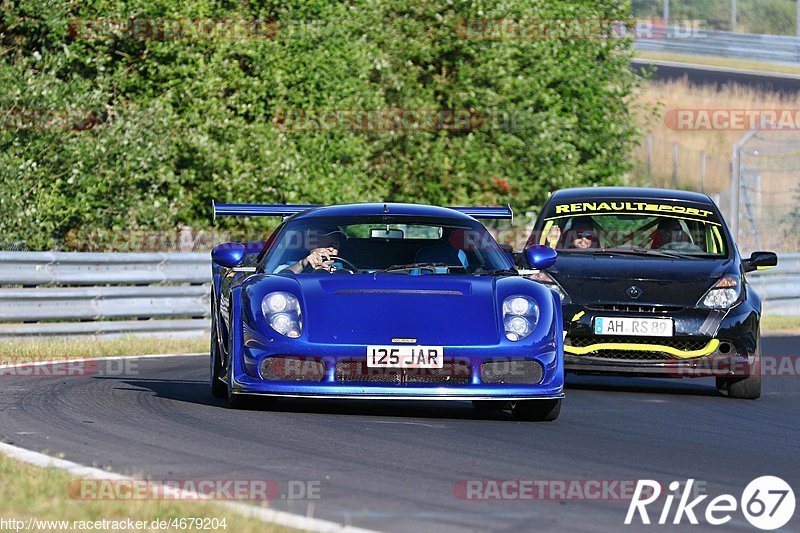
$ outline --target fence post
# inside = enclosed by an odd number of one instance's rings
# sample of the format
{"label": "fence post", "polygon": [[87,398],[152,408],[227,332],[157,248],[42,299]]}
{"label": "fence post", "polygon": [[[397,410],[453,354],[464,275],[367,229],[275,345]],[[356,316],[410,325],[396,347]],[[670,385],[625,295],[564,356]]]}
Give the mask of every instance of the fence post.
{"label": "fence post", "polygon": [[191,252],[194,246],[194,243],[192,233],[192,228],[189,226],[182,226],[180,231],[179,240],[179,248],[181,252]]}
{"label": "fence post", "polygon": [[705,191],[705,184],[706,162],[706,152],[701,150],[700,159],[700,188],[702,193],[706,192]]}
{"label": "fence post", "polygon": [[673,188],[678,188],[678,155],[679,147],[676,141],[673,145],[673,163],[672,184]]}
{"label": "fence post", "polygon": [[738,141],[734,145],[732,150],[730,188],[730,227],[734,241],[739,241],[739,208],[740,198],[739,200],[740,185],[739,181],[740,177],[740,164],[739,160],[740,152],[740,146]]}
{"label": "fence post", "polygon": [[[739,218],[740,204],[741,182],[741,161],[740,159],[742,147],[760,130],[757,128],[749,131],[734,143],[732,150],[730,188],[730,228],[735,242],[739,240],[739,231],[740,227]],[[761,127],[767,124],[763,121]]]}

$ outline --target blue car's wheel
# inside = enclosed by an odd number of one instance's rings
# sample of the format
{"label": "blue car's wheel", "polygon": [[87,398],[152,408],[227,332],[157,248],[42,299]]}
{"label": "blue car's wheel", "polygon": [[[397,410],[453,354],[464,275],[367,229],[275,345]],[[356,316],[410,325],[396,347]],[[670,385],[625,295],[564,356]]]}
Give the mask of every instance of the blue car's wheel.
{"label": "blue car's wheel", "polygon": [[224,368],[220,357],[217,339],[216,328],[215,322],[212,322],[212,326],[210,348],[210,392],[213,397],[218,398],[227,398],[227,385],[222,379]]}
{"label": "blue car's wheel", "polygon": [[562,399],[548,399],[546,400],[528,400],[512,402],[512,414],[517,420],[532,421],[554,421],[559,417]]}

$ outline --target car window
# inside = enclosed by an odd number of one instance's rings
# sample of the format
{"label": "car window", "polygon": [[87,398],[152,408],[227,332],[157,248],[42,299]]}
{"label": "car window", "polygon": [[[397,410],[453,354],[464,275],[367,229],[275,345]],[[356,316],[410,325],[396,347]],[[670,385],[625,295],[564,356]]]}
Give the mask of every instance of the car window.
{"label": "car window", "polygon": [[433,217],[409,220],[408,216],[365,215],[345,217],[309,217],[287,222],[263,260],[265,273],[280,273],[305,258],[311,250],[322,248],[336,251],[335,256],[342,259],[341,265],[345,270],[366,273],[389,269],[394,274],[432,274],[465,275],[513,268],[513,263],[506,253],[501,250],[490,233],[479,222],[455,218]]}
{"label": "car window", "polygon": [[[622,202],[593,202],[568,204],[570,208],[555,209],[544,217],[544,221],[534,238],[535,242],[548,245],[562,252],[588,252],[599,249],[653,251],[668,253],[675,255],[704,256],[727,256],[728,248],[721,222],[714,211],[675,204],[654,204],[643,202]],[[614,210],[617,206],[624,206],[624,209]],[[610,206],[603,210],[601,206]]]}
{"label": "car window", "polygon": [[341,228],[348,238],[356,238],[379,237],[401,239],[405,238],[412,239],[442,239],[444,229],[441,225],[429,224],[362,224],[356,223]]}

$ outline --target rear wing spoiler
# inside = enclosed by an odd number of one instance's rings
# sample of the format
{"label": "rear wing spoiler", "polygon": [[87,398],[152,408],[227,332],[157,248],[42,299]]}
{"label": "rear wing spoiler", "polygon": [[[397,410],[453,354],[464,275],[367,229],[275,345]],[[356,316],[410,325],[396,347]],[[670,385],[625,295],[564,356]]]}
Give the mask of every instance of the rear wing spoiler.
{"label": "rear wing spoiler", "polygon": [[477,219],[493,219],[497,220],[504,219],[513,220],[513,212],[510,206],[500,207],[495,207],[487,206],[485,207],[451,207],[449,208],[463,213]]}
{"label": "rear wing spoiler", "polygon": [[293,215],[312,208],[319,207],[319,205],[293,205],[271,204],[217,204],[212,199],[213,215],[214,219],[218,216],[277,216],[284,217]]}
{"label": "rear wing spoiler", "polygon": [[[292,205],[270,204],[217,204],[212,199],[213,215],[214,219],[218,216],[274,216],[287,217],[313,208],[320,207],[319,205]],[[449,208],[477,219],[506,219],[513,220],[513,212],[509,206],[501,207],[468,207],[453,207]]]}

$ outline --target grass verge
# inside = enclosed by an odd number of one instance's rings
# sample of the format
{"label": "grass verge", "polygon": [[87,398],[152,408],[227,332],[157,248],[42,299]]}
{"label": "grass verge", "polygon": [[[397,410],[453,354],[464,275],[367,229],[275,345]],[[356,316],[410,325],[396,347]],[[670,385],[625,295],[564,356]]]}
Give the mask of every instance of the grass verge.
{"label": "grass verge", "polygon": [[700,55],[670,53],[638,50],[635,55],[637,59],[647,59],[676,62],[698,65],[726,68],[788,74],[800,74],[800,67],[776,63],[772,63],[754,60],[742,60]]}
{"label": "grass verge", "polygon": [[204,336],[187,338],[165,338],[127,337],[115,339],[79,338],[28,340],[11,341],[0,343],[0,362],[5,364],[46,360],[151,354],[175,354],[207,352],[209,348],[209,339]]}
{"label": "grass verge", "polygon": [[[296,530],[240,516],[222,506],[212,503],[169,500],[91,501],[71,500],[68,495],[68,483],[72,479],[69,474],[54,468],[41,468],[23,463],[0,454],[0,510],[0,516],[9,524],[9,519],[23,520],[25,524],[21,530],[27,527],[27,521],[32,518],[39,520],[68,521],[68,526],[64,529],[55,524],[39,524],[42,531],[79,530],[72,521],[120,521],[129,519],[147,522],[148,528],[135,531],[178,531],[181,529],[159,529],[151,527],[153,520],[165,520],[187,518],[202,518],[224,520],[225,528],[219,527],[217,531],[289,533]],[[109,523],[106,527],[99,530],[112,530]]]}
{"label": "grass verge", "polygon": [[777,316],[763,315],[761,322],[761,329],[762,333],[771,334],[800,334],[800,316]]}

